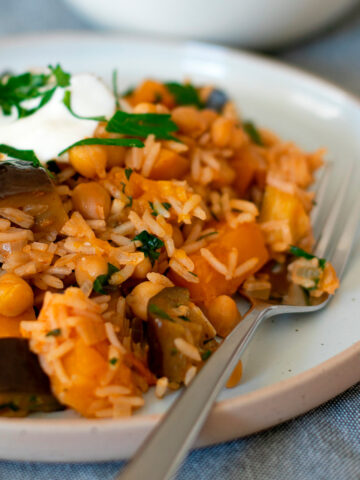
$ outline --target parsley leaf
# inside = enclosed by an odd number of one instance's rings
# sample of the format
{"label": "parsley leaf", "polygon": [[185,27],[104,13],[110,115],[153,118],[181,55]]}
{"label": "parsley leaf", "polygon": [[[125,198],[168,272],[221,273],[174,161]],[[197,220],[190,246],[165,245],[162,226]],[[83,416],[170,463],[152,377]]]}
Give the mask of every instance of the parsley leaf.
{"label": "parsley leaf", "polygon": [[46,163],[47,168],[51,173],[56,174],[57,174],[61,172],[61,170],[58,165],[56,161],[54,160],[50,160],[47,162]]}
{"label": "parsley leaf", "polygon": [[126,135],[146,138],[149,134],[154,134],[157,139],[179,140],[170,133],[177,131],[178,129],[177,125],[171,120],[171,114],[155,114],[151,113],[143,114],[132,114],[121,111],[117,111],[109,121],[106,127],[107,132],[126,134]]}
{"label": "parsley leaf", "polygon": [[97,116],[91,117],[81,116],[77,114],[72,110],[71,105],[71,92],[67,89],[64,94],[63,103],[72,115],[77,118],[83,120],[90,120],[99,122],[103,122],[107,120],[105,116]]}
{"label": "parsley leaf", "polygon": [[323,270],[324,270],[326,263],[326,259],[317,257],[296,246],[290,245],[290,253],[297,257],[301,257],[307,259],[307,260],[311,260],[314,258],[318,258],[319,263],[319,267]]}
{"label": "parsley leaf", "polygon": [[133,87],[130,87],[120,95],[123,97],[127,97],[130,96],[134,93],[135,89],[135,87],[131,86]]}
{"label": "parsley leaf", "polygon": [[163,202],[162,205],[166,210],[169,210],[171,208],[171,204],[167,202]]}
{"label": "parsley leaf", "polygon": [[151,210],[151,215],[155,217],[158,216],[158,213],[154,206],[153,202],[149,201],[148,203],[149,203]]}
{"label": "parsley leaf", "polygon": [[61,334],[61,330],[60,328],[56,328],[52,330],[51,330],[46,333],[46,337],[54,336],[55,337],[59,336]]}
{"label": "parsley leaf", "polygon": [[193,85],[189,84],[182,84],[175,82],[168,82],[164,84],[175,98],[177,105],[193,105],[199,108],[203,108],[204,106],[200,99],[197,91]]}
{"label": "parsley leaf", "polygon": [[127,179],[128,180],[129,180],[132,173],[133,173],[133,169],[131,168],[125,168],[125,175]]}
{"label": "parsley leaf", "polygon": [[67,147],[58,154],[60,156],[70,149],[77,146],[88,145],[106,145],[119,146],[132,147],[143,148],[144,146],[143,142],[138,139],[132,138],[114,138],[116,139],[108,138],[88,138],[79,141]]}
{"label": "parsley leaf", "polygon": [[211,356],[212,352],[211,350],[209,350],[205,351],[204,353],[202,353],[201,357],[203,361],[205,361]]}
{"label": "parsley leaf", "polygon": [[133,242],[137,240],[143,244],[140,246],[136,249],[144,253],[145,257],[148,257],[153,265],[155,261],[159,258],[160,253],[158,250],[164,246],[164,242],[154,235],[150,234],[145,230],[141,232],[133,238]]}
{"label": "parsley leaf", "polygon": [[245,131],[249,136],[254,143],[258,145],[263,146],[264,144],[262,140],[261,136],[257,128],[253,122],[249,121],[243,123],[243,127]]}
{"label": "parsley leaf", "polygon": [[109,289],[109,281],[112,275],[117,272],[119,271],[119,269],[110,263],[108,263],[108,270],[107,274],[99,275],[95,280],[93,284],[93,288],[96,293],[102,294],[106,294],[106,290],[104,289]]}
{"label": "parsley leaf", "polygon": [[114,69],[112,75],[112,85],[114,97],[115,97],[116,107],[118,110],[120,107],[119,101],[118,84],[118,73],[117,69]]}
{"label": "parsley leaf", "polygon": [[110,364],[112,365],[116,365],[118,361],[119,360],[115,357],[112,357],[109,361]]}
{"label": "parsley leaf", "polygon": [[187,316],[183,315],[180,315],[179,318],[185,321],[190,322],[190,320]]}
{"label": "parsley leaf", "polygon": [[11,402],[13,401],[1,404],[0,405],[0,410],[7,409],[11,410],[15,412],[19,411],[20,408],[13,402]]}
{"label": "parsley leaf", "polygon": [[54,76],[56,80],[56,85],[59,87],[66,87],[70,85],[70,81],[71,75],[63,70],[60,65],[61,64],[57,64],[54,68],[50,64],[48,67]]}
{"label": "parsley leaf", "polygon": [[165,311],[160,308],[155,304],[154,303],[150,303],[149,306],[149,312],[161,318],[173,321],[173,320]]}
{"label": "parsley leaf", "polygon": [[199,241],[213,235],[215,235],[219,233],[216,231],[212,231],[214,232],[210,232],[201,236],[197,239]]}
{"label": "parsley leaf", "polygon": [[39,160],[33,150],[20,150],[5,144],[0,144],[0,153],[5,154],[10,157],[11,162],[11,158],[31,163],[34,168],[42,168],[46,171],[50,178],[54,178],[53,173],[46,168],[42,166],[41,162]]}

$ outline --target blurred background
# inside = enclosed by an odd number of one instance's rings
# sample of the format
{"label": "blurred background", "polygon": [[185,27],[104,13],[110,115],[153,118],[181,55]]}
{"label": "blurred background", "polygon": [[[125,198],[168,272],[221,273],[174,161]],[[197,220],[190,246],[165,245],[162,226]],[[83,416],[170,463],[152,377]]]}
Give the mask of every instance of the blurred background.
{"label": "blurred background", "polygon": [[256,50],[307,69],[343,86],[354,93],[360,94],[360,0],[256,0],[181,0],[83,0],[0,0],[0,37],[8,35],[73,30],[130,33],[158,37],[174,37],[184,39],[207,41]]}

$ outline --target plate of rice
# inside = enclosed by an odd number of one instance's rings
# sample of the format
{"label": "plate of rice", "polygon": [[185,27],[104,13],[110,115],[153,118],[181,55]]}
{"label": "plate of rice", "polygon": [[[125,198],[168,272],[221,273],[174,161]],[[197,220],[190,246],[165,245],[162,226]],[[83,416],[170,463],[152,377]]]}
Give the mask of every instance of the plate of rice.
{"label": "plate of rice", "polygon": [[[316,181],[329,167],[342,176],[359,154],[360,106],[358,100],[326,82],[261,57],[210,45],[150,41],[126,37],[71,34],[2,40],[0,90],[0,426],[1,458],[46,461],[92,461],[128,458],[237,323],[243,318],[236,301],[239,293],[276,302],[307,302],[340,289],[326,311],[311,315],[270,320],[264,324],[229,379],[197,441],[198,446],[229,440],[273,426],[308,410],[337,395],[360,379],[360,328],[356,318],[360,261],[357,248],[341,286],[329,261],[312,256],[313,230],[311,215],[316,203]],[[337,193],[330,183],[327,202]]]}

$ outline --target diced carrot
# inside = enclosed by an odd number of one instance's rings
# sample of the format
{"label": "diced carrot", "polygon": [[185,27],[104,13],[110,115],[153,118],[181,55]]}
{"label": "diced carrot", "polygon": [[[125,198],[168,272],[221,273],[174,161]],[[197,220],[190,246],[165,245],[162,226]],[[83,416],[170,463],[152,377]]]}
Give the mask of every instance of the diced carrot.
{"label": "diced carrot", "polygon": [[189,289],[191,297],[194,302],[202,304],[206,306],[216,297],[223,294],[232,295],[247,277],[253,274],[261,268],[267,261],[269,257],[268,252],[265,246],[265,240],[259,225],[252,223],[239,224],[235,229],[231,229],[227,224],[219,224],[215,227],[219,234],[215,240],[209,243],[207,247],[216,258],[226,265],[232,248],[236,247],[238,254],[238,265],[254,257],[258,258],[258,262],[255,267],[238,277],[226,280],[224,275],[215,270],[199,252],[195,252],[189,256],[195,265],[194,272],[199,278],[199,283],[191,283],[186,281],[181,277],[171,272],[169,275],[176,284],[183,286]]}

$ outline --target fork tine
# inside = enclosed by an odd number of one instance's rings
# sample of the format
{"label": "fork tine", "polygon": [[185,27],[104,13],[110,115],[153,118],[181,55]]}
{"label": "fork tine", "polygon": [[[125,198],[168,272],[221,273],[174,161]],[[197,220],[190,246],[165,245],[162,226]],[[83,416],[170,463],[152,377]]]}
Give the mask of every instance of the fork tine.
{"label": "fork tine", "polygon": [[311,223],[314,227],[313,228],[313,234],[316,241],[317,241],[319,237],[321,232],[320,215],[322,212],[322,208],[328,188],[330,178],[330,174],[334,163],[328,162],[323,168],[323,172],[318,182],[315,190],[315,194],[316,204],[311,213]]}
{"label": "fork tine", "polygon": [[359,225],[360,217],[360,195],[359,195],[352,209],[334,252],[331,258],[331,262],[340,279],[343,274],[354,243],[357,229]]}
{"label": "fork tine", "polygon": [[327,218],[324,228],[323,228],[315,248],[315,252],[316,256],[321,257],[325,257],[332,239],[337,223],[338,217],[347,195],[346,195],[349,190],[349,185],[352,178],[354,168],[354,164],[352,163],[351,167],[350,167],[344,180],[338,190],[337,193],[335,202],[331,205],[331,210]]}

